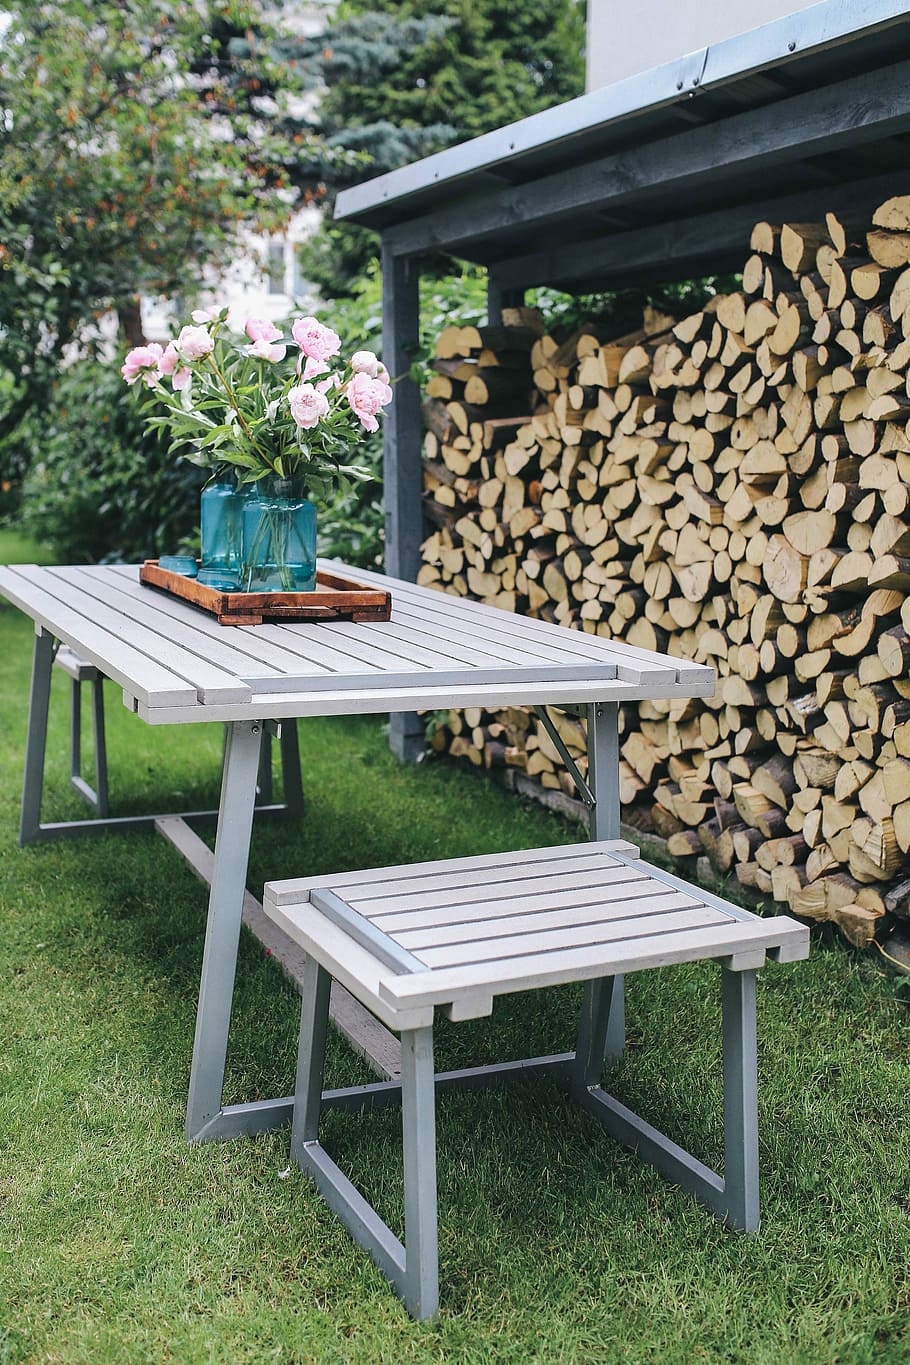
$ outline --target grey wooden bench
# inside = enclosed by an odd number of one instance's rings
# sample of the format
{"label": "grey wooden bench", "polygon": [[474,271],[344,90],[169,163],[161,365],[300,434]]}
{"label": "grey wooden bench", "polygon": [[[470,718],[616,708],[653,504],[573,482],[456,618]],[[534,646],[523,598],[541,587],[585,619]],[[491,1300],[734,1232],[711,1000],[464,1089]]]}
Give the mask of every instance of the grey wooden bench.
{"label": "grey wooden bench", "polygon": [[[108,781],[103,687],[104,677],[100,670],[69,647],[61,644],[56,651],[53,663],[71,679],[70,736],[70,783],[79,794],[102,818],[109,814]],[[94,787],[82,776],[81,699],[83,682],[91,685],[94,770]]]}
{"label": "grey wooden bench", "polygon": [[[484,1084],[544,1069],[566,1072],[573,1096],[614,1135],[740,1230],[754,1230],[759,1220],[755,991],[755,973],[768,956],[787,962],[808,956],[808,930],[789,917],[760,918],[642,861],[636,848],[620,840],[370,870],[266,884],[265,912],[307,952],[291,1145],[292,1158],[309,1175],[356,1240],[368,1250],[416,1318],[432,1317],[438,1305],[435,1092],[441,1085]],[[703,959],[717,960],[722,968],[724,1119],[724,1177],[715,1173],[603,1090],[600,1084],[613,979],[625,973]],[[455,1021],[490,1015],[497,995],[580,981],[587,983],[574,1053],[441,1075],[434,1072],[432,1025],[437,1007]],[[404,1146],[405,1241],[403,1245],[328,1155],[318,1140],[320,1112],[326,1104],[354,1107],[401,1096]],[[401,1034],[402,1082],[322,1092],[329,987],[334,977],[389,1028]]]}
{"label": "grey wooden bench", "polygon": [[[70,724],[70,784],[100,818],[107,818],[110,812],[104,699],[105,676],[97,666],[82,657],[68,645],[60,643],[55,649],[53,664],[71,679]],[[257,803],[262,806],[271,806],[274,800],[272,739],[275,734],[279,739],[285,791],[283,805],[291,814],[300,814],[303,803],[296,721],[291,719],[280,726],[267,723],[263,729],[257,790]],[[83,775],[82,748],[82,687],[83,683],[90,684],[94,770],[94,788]]]}

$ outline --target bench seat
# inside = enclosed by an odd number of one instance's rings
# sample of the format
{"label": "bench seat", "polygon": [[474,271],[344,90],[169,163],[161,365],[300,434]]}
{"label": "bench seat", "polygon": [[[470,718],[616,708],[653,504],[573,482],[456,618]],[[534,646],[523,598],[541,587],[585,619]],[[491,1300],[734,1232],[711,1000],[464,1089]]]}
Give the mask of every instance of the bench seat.
{"label": "bench seat", "polygon": [[[730,1224],[751,1231],[758,1223],[755,973],[769,957],[791,962],[808,956],[808,929],[787,916],[759,917],[643,861],[636,846],[623,841],[602,841],[273,882],[264,887],[264,911],[309,955],[304,987],[291,1155],[313,1179],[356,1238],[368,1248],[415,1316],[432,1316],[437,1304],[433,1017],[438,1007],[456,1021],[489,1015],[497,995],[575,982],[587,982],[576,1050],[564,1059],[573,1094],[610,1132],[702,1199]],[[702,959],[716,960],[723,969],[725,1128],[725,1178],[719,1177],[603,1091],[600,1084],[613,978],[632,972]],[[385,1024],[402,1035],[402,1080],[407,1248],[398,1242],[318,1143],[329,979],[337,979]]]}

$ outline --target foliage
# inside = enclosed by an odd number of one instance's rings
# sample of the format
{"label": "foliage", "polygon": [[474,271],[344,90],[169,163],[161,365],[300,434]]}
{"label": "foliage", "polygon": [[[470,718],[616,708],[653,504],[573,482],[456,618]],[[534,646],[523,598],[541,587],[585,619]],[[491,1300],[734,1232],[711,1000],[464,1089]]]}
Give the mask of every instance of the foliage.
{"label": "foliage", "polygon": [[[387,171],[579,95],[584,89],[584,7],[575,0],[531,0],[519,5],[496,0],[378,0],[343,0],[325,33],[302,44],[301,59],[312,71],[320,69],[328,90],[318,108],[318,126],[331,148],[356,153],[361,163],[349,161],[327,180],[330,203],[338,188]],[[304,244],[302,270],[327,296],[347,292],[375,249],[375,235],[351,225],[336,222]]]}
{"label": "foliage", "polygon": [[[282,131],[283,108],[272,90],[280,84],[269,55],[272,39],[264,0],[225,0],[217,6],[135,0],[20,0],[4,6],[9,23],[0,47],[0,122],[5,136],[0,181],[0,365],[17,381],[0,414],[0,440],[40,398],[62,356],[74,342],[90,344],[97,319],[110,308],[136,320],[136,295],[195,293],[203,268],[233,257],[248,225],[274,230],[286,223],[298,196],[284,169],[305,148],[331,160],[345,160],[299,129],[291,138]],[[285,92],[302,83],[282,68],[280,83]],[[247,34],[245,55],[236,50],[236,34]]]}
{"label": "foliage", "polygon": [[286,335],[267,319],[249,318],[243,341],[230,334],[227,307],[216,313],[194,312],[195,323],[183,327],[174,343],[136,347],[128,353],[121,371],[128,384],[144,379],[159,405],[145,416],[150,427],[170,433],[171,451],[208,470],[232,466],[239,485],[254,483],[269,475],[304,480],[312,492],[324,496],[354,480],[370,477],[363,467],[342,461],[357,445],[363,430],[378,430],[378,413],[392,398],[386,369],[371,351],[359,350],[335,374],[329,370],[342,345],[338,334],[312,317],[297,318]]}
{"label": "foliage", "polygon": [[[288,1172],[288,1130],[188,1147],[181,1138],[207,893],[164,839],[133,832],[15,848],[32,626],[19,612],[0,610],[0,701],[10,721],[0,736],[0,1017],[3,1021],[3,1197],[0,1201],[0,1361],[90,1365],[172,1361],[184,1365],[263,1365],[265,1361],[416,1365],[664,1362],[668,1365],[904,1365],[910,1352],[909,1021],[871,959],[814,935],[809,961],[766,967],[759,977],[762,1228],[753,1236],[734,1235],[688,1195],[607,1137],[549,1079],[440,1097],[439,1156],[442,1310],[435,1324],[411,1323],[381,1275],[296,1168]],[[311,718],[299,727],[308,806],[302,821],[254,821],[249,886],[258,897],[263,880],[575,841],[578,831],[454,765],[400,766],[389,752],[378,717]],[[705,962],[630,977],[627,1059],[604,1079],[606,1087],[712,1166],[722,1159],[719,968]],[[205,808],[217,803],[222,739],[220,725],[147,726],[121,706],[119,688],[107,684],[108,748],[113,794],[122,813]],[[300,999],[261,945],[241,935],[225,1101],[292,1093]],[[571,1048],[581,993],[570,987],[500,998],[491,1019],[436,1027],[439,1071]],[[361,1114],[326,1112],[324,1142],[401,1234],[401,1113],[392,1106]],[[57,678],[49,720],[46,819],[76,818],[86,812],[69,783],[66,691]],[[335,1028],[327,1036],[327,1086],[376,1080]],[[14,558],[4,532],[0,560]]]}
{"label": "foliage", "polygon": [[198,495],[203,476],[192,465],[169,457],[164,440],[147,428],[141,411],[114,368],[90,358],[65,367],[53,383],[43,412],[31,411],[20,428],[19,439],[31,467],[23,489],[22,524],[33,536],[47,544],[58,562],[89,562],[99,560],[136,560],[157,555],[162,548],[175,548],[195,535],[198,522]]}

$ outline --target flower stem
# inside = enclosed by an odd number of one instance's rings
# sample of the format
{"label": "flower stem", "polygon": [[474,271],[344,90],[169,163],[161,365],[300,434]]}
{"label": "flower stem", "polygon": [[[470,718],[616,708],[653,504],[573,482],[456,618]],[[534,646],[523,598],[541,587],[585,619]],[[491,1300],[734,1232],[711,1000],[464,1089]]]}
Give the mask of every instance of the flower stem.
{"label": "flower stem", "polygon": [[275,465],[266,452],[262,449],[254,438],[229,382],[217,363],[213,351],[207,357],[215,374],[222,386],[246,436],[252,446],[257,453],[274,473],[278,472]]}

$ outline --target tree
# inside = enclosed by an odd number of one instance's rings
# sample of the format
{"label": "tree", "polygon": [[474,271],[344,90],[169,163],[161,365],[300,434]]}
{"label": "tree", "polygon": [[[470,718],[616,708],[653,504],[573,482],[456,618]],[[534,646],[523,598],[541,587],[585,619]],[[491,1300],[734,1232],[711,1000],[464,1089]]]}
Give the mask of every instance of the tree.
{"label": "tree", "polygon": [[[297,53],[312,77],[320,72],[327,88],[318,108],[316,127],[332,149],[358,154],[362,163],[346,161],[326,183],[328,202],[339,189],[572,98],[584,89],[584,13],[577,0],[525,0],[520,4],[492,0],[343,0],[330,27],[320,37],[302,42]],[[304,270],[329,294],[345,293],[375,249],[375,237],[361,229],[327,222],[304,251]]]}
{"label": "tree", "polygon": [[10,22],[0,42],[0,124],[4,131],[0,186],[0,367],[13,377],[1,390],[0,439],[12,431],[32,403],[39,402],[67,348],[89,341],[93,324],[106,310],[118,310],[130,341],[137,342],[138,294],[195,293],[203,266],[235,258],[244,229],[277,230],[287,221],[299,196],[285,169],[305,148],[314,162],[344,161],[344,153],[325,153],[316,138],[299,128],[287,137],[276,89],[293,87],[293,75],[271,60],[276,35],[266,22],[262,0],[222,0],[217,9],[177,0],[21,0],[3,6]]}

